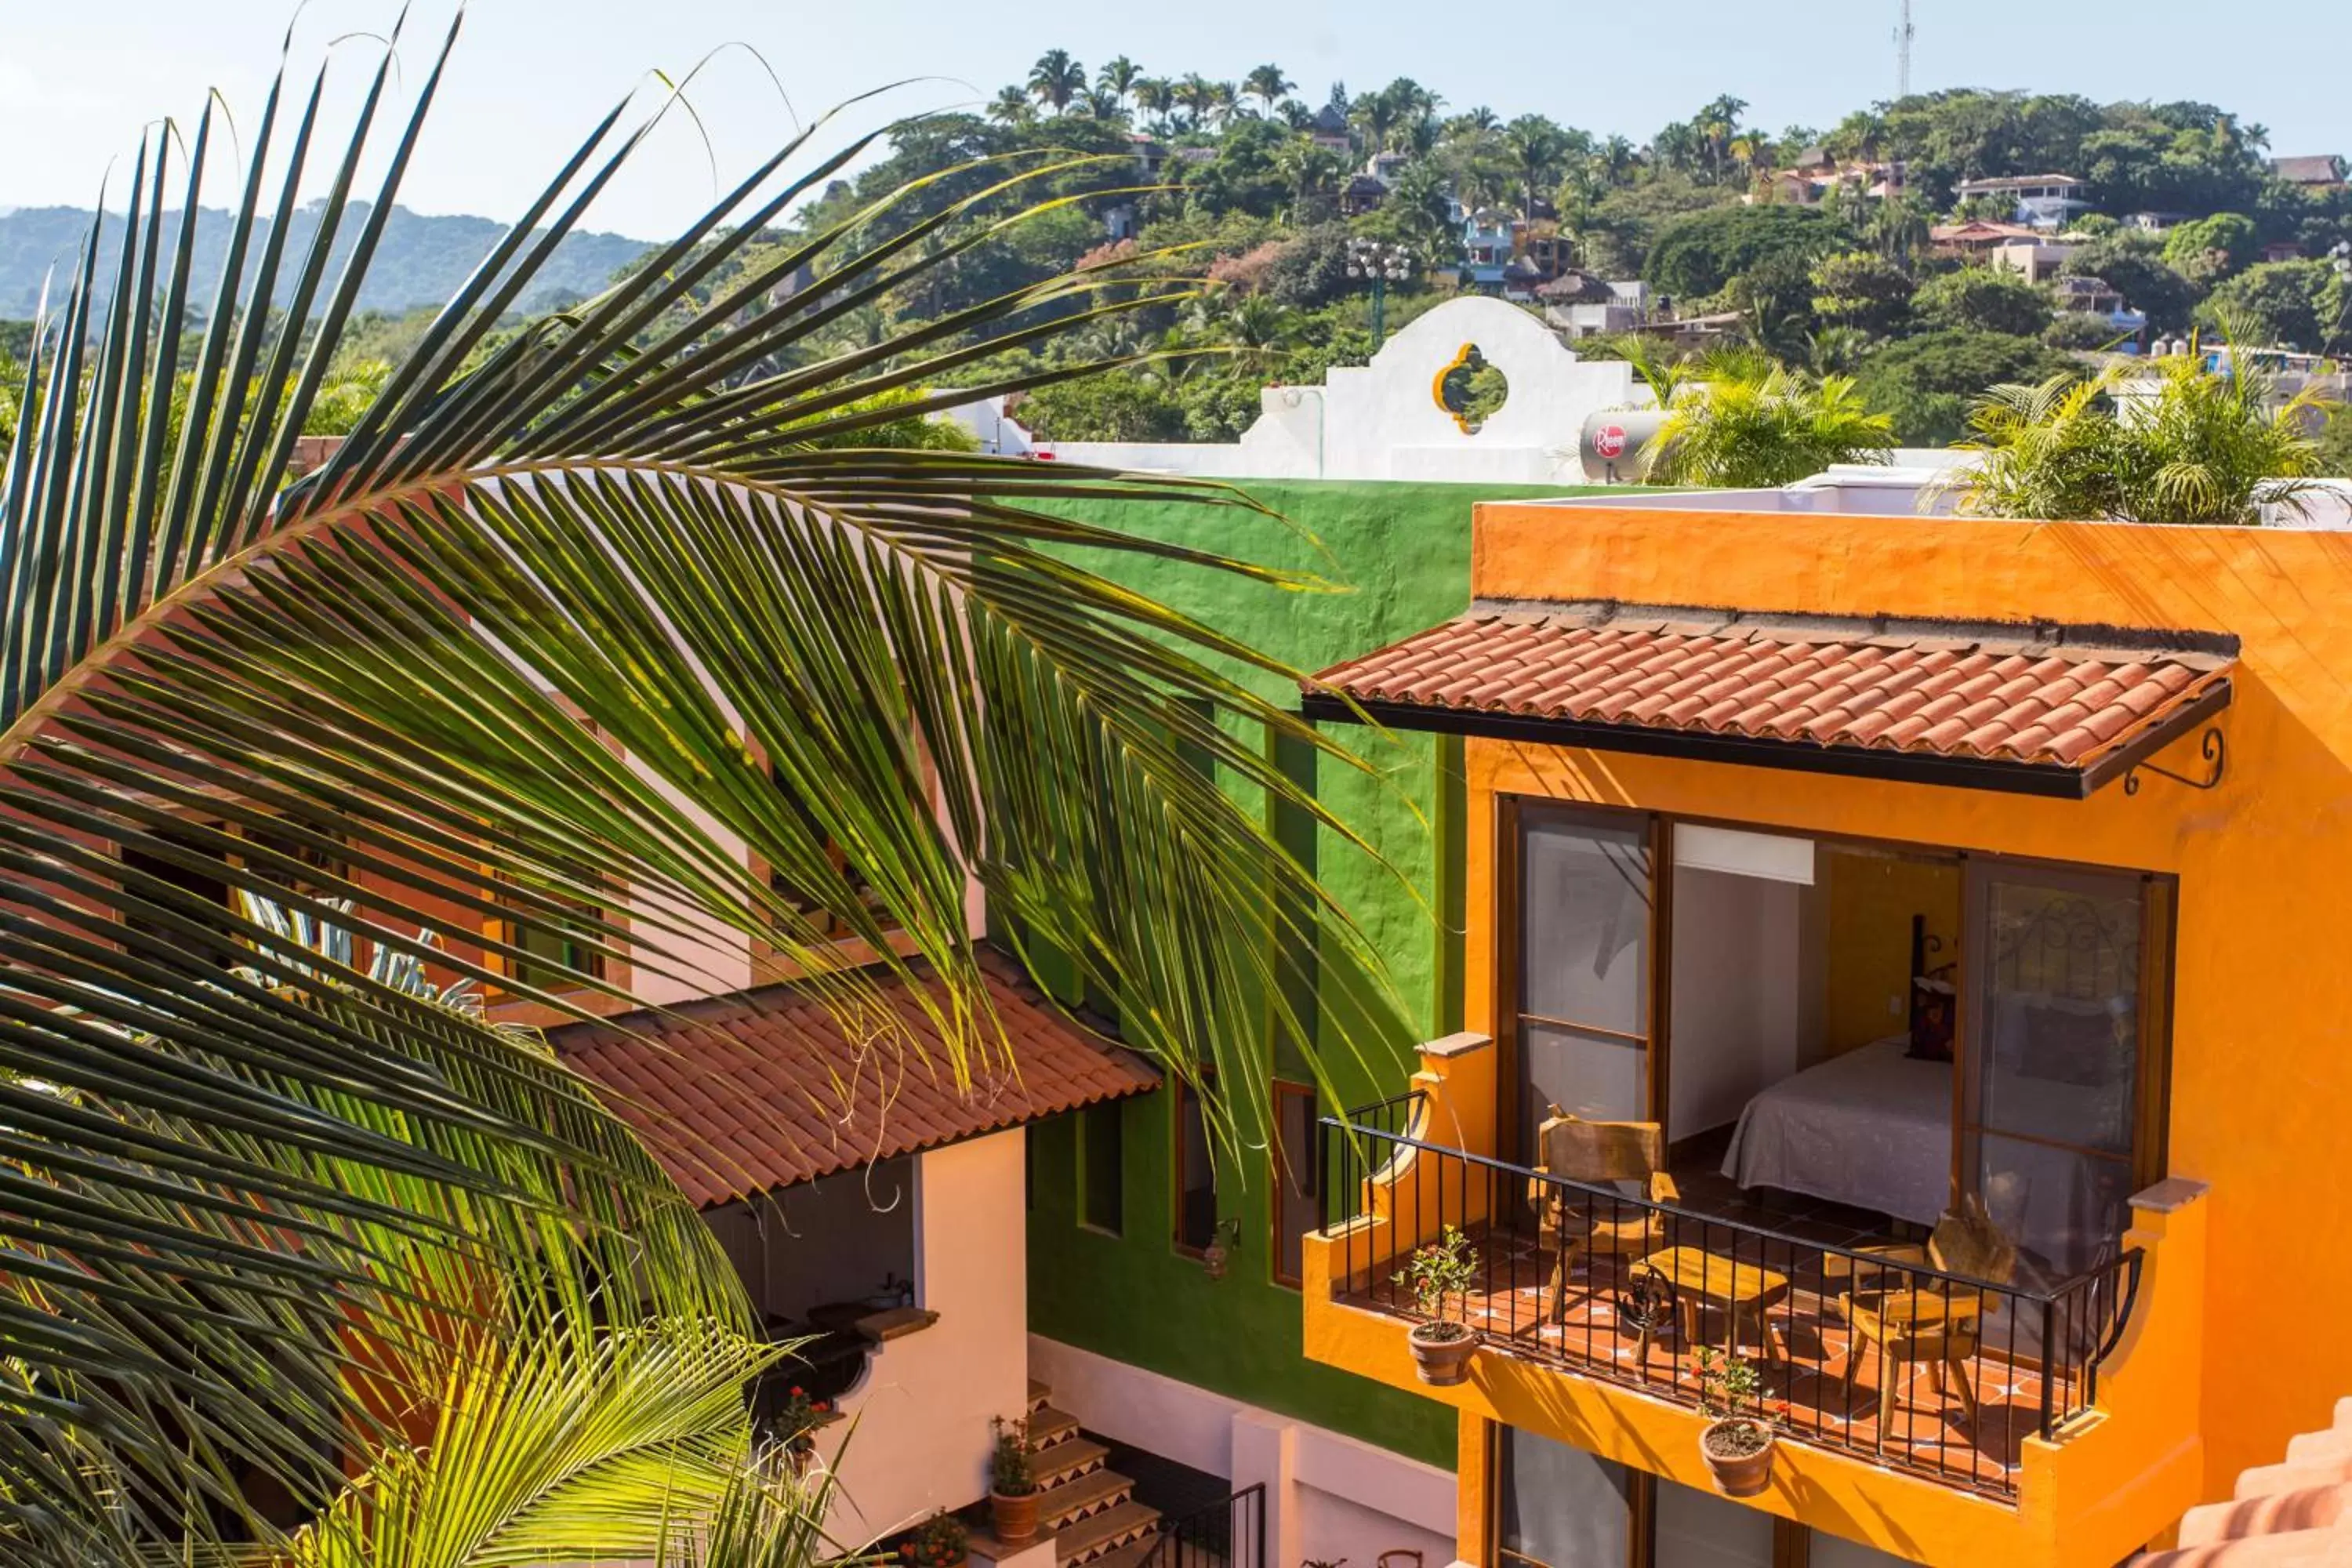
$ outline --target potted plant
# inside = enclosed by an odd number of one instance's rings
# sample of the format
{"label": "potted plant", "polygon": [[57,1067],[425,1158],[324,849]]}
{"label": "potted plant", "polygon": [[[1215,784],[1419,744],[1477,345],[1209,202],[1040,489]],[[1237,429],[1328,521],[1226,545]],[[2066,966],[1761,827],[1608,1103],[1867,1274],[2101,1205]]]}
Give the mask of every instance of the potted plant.
{"label": "potted plant", "polygon": [[1714,1417],[1700,1434],[1700,1453],[1719,1489],[1727,1496],[1743,1498],[1762,1494],[1769,1483],[1777,1437],[1773,1418],[1759,1409],[1748,1414],[1743,1408],[1757,1405],[1761,1381],[1755,1366],[1743,1358],[1703,1347],[1693,1352],[1694,1370],[1699,1382],[1701,1412]]}
{"label": "potted plant", "polygon": [[998,1540],[1007,1545],[1024,1544],[1036,1536],[1039,1490],[1032,1461],[1025,1419],[995,1418],[991,1421],[996,1436],[991,1460],[991,1500],[993,1531]]}
{"label": "potted plant", "polygon": [[925,1521],[898,1549],[900,1563],[909,1568],[959,1568],[967,1559],[969,1532],[962,1520],[942,1510]]}
{"label": "potted plant", "polygon": [[1453,1386],[1466,1382],[1469,1363],[1477,1344],[1475,1334],[1465,1321],[1449,1321],[1444,1314],[1449,1297],[1465,1300],[1476,1273],[1469,1254],[1469,1240],[1459,1228],[1446,1224],[1438,1241],[1417,1248],[1394,1280],[1411,1290],[1423,1321],[1410,1331],[1409,1346],[1422,1381],[1434,1386]]}
{"label": "potted plant", "polygon": [[831,1401],[812,1397],[803,1386],[793,1385],[775,1421],[774,1431],[782,1440],[796,1468],[805,1474],[815,1459],[814,1432],[834,1417]]}

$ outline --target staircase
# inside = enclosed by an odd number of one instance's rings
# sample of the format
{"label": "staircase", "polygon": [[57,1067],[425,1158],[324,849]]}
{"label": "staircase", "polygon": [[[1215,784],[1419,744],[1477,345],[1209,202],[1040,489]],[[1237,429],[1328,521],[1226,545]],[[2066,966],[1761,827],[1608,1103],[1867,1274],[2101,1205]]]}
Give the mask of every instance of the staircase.
{"label": "staircase", "polygon": [[1108,1448],[1080,1436],[1077,1419],[1051,1406],[1049,1388],[1033,1380],[1029,1384],[1028,1427],[1034,1475],[1039,1484],[1039,1529],[1053,1535],[1058,1568],[1135,1568],[1158,1542],[1160,1511],[1132,1500],[1133,1480],[1106,1468]]}
{"label": "staircase", "polygon": [[2352,1396],[2337,1401],[2331,1427],[2291,1438],[2283,1464],[2248,1469],[2240,1475],[2232,1500],[2190,1509],[2180,1523],[2176,1549],[2131,1558],[2127,1568],[2284,1568],[2352,1563]]}

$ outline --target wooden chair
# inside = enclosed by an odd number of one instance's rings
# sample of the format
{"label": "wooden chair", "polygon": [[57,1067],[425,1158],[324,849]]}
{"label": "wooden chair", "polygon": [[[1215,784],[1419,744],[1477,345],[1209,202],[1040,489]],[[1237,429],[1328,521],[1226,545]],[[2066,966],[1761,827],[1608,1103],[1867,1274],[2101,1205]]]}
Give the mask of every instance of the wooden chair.
{"label": "wooden chair", "polygon": [[2018,1248],[1988,1217],[1981,1204],[1972,1197],[1941,1217],[1927,1244],[1880,1247],[1860,1249],[1883,1264],[1847,1263],[1853,1287],[1837,1296],[1837,1309],[1852,1332],[1844,1377],[1845,1405],[1851,1413],[1857,1373],[1866,1354],[1874,1363],[1879,1393],[1877,1444],[1883,1449],[1898,1384],[1909,1380],[1897,1370],[1925,1363],[1938,1398],[1948,1398],[1956,1386],[1971,1432],[1979,1420],[1979,1403],[1969,1363],[1981,1342],[1983,1319],[1999,1309],[2001,1297],[1996,1292],[1971,1289],[1947,1280],[1904,1275],[1898,1266],[1923,1267],[1993,1285],[2008,1284],[2016,1270]]}
{"label": "wooden chair", "polygon": [[[1584,1121],[1551,1105],[1538,1134],[1542,1158],[1537,1173],[1590,1184],[1639,1183],[1649,1202],[1672,1204],[1680,1196],[1665,1170],[1663,1127],[1654,1122]],[[1540,1208],[1546,1233],[1559,1237],[1559,1251],[1551,1279],[1550,1322],[1562,1323],[1568,1277],[1578,1257],[1639,1257],[1657,1248],[1664,1235],[1664,1216],[1629,1203],[1620,1210],[1603,1200],[1538,1179],[1529,1183],[1529,1199]]]}

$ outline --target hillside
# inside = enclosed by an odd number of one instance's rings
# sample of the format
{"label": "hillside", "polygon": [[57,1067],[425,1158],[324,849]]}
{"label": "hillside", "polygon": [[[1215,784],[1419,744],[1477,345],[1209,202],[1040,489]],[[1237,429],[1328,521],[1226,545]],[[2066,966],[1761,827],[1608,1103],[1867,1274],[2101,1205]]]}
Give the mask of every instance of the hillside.
{"label": "hillside", "polygon": [[[880,220],[895,230],[979,190],[985,159],[1055,164],[1026,195],[1076,197],[962,255],[952,268],[840,324],[843,341],[871,342],[893,324],[950,313],[1086,261],[1138,258],[1146,274],[1208,274],[1213,294],[1092,325],[1078,336],[1086,353],[1203,350],[1200,357],[1150,358],[1131,375],[1048,387],[1024,403],[1023,420],[1054,439],[1229,440],[1255,416],[1263,384],[1317,382],[1331,365],[1363,363],[1377,336],[1368,271],[1350,265],[1350,247],[1386,246],[1386,330],[1461,291],[1496,295],[1541,315],[1583,353],[1667,357],[1746,344],[1807,375],[1848,375],[1906,445],[1955,439],[1969,401],[1997,381],[2040,381],[2099,351],[2227,327],[2249,345],[2338,354],[2352,351],[2352,193],[2335,149],[2271,148],[2255,117],[2208,103],[2097,102],[2075,94],[1956,89],[1861,106],[1832,126],[1758,127],[1738,98],[1718,96],[1638,140],[1475,106],[1475,82],[1437,89],[1404,78],[1369,90],[1297,82],[1269,63],[1235,83],[1154,72],[1122,56],[1093,66],[1053,49],[978,114],[944,116],[901,129],[891,153],[799,216],[804,226],[841,217],[910,181],[928,180]],[[1012,378],[1034,372],[1039,355],[1013,349],[986,367]]]}
{"label": "hillside", "polygon": [[[504,227],[490,219],[462,216],[424,216],[395,205],[389,218],[359,304],[363,309],[394,312],[446,300],[496,243]],[[0,215],[0,320],[30,318],[39,300],[44,276],[53,268],[62,277],[74,267],[91,215],[83,209],[48,207],[16,209]],[[576,233],[564,239],[542,273],[542,284],[524,307],[541,310],[596,291],[620,268],[646,250],[647,243],[605,233]],[[195,230],[202,283],[199,298],[210,300],[232,236],[228,213],[202,208]],[[318,229],[319,207],[300,209],[289,223],[289,242],[296,247],[307,246]],[[120,255],[121,220],[110,217],[102,238],[99,268],[105,275]],[[358,209],[338,232],[338,254],[347,254],[365,204],[354,204]],[[166,215],[167,246],[177,234],[178,213]]]}

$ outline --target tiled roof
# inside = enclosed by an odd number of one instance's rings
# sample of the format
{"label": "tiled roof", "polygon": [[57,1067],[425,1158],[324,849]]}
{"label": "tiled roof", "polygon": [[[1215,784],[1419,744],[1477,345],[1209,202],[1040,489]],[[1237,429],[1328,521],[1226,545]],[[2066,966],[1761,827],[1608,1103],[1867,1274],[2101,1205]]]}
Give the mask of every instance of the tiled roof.
{"label": "tiled roof", "polygon": [[941,1039],[902,980],[878,982],[904,1035],[854,1041],[828,1009],[793,985],[776,985],[557,1030],[551,1040],[562,1059],[606,1090],[614,1110],[639,1130],[690,1198],[701,1207],[1152,1089],[1160,1078],[1141,1058],[1075,1023],[999,959],[984,957],[988,991],[1013,1063],[1008,1069],[999,1050],[985,1068],[975,1043],[972,1083],[959,1090]]}
{"label": "tiled roof", "polygon": [[[2134,647],[2093,642],[2057,627],[1994,627],[1601,605],[1484,608],[1321,674],[1315,681],[1366,703],[1771,742],[1825,751],[1906,752],[2083,770],[2220,706],[2234,663],[2227,640],[2185,633]],[[1598,744],[1588,731],[1565,743]]]}
{"label": "tiled roof", "polygon": [[2281,179],[2291,183],[2327,184],[2343,183],[2345,176],[2343,162],[2333,155],[2285,156],[2271,160],[2272,172]]}
{"label": "tiled roof", "polygon": [[2175,1549],[2130,1558],[2126,1568],[2283,1568],[2286,1565],[2352,1565],[2352,1397],[2337,1401],[2332,1427],[2291,1438],[2284,1463],[2242,1471],[2231,1500],[2194,1508],[2182,1519]]}

